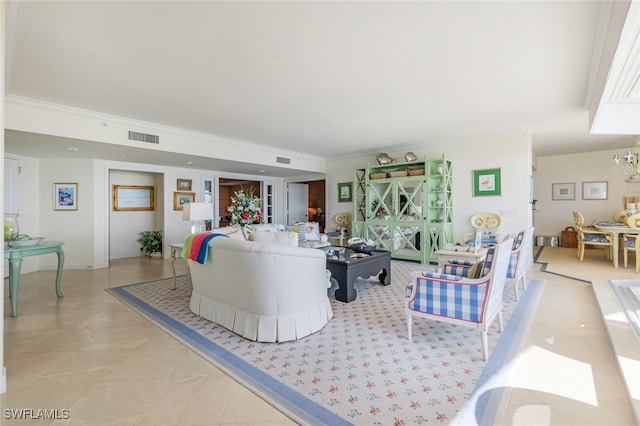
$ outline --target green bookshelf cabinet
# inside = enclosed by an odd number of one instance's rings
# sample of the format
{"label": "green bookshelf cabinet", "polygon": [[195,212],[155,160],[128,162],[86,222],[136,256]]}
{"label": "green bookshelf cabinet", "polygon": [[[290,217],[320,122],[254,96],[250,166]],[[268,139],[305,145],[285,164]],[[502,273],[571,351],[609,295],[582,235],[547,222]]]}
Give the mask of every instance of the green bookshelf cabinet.
{"label": "green bookshelf cabinet", "polygon": [[354,177],[354,212],[352,226],[353,235],[373,240],[379,248],[390,251],[392,258],[430,263],[438,261],[435,252],[452,241],[452,163],[444,157],[438,159],[380,165],[356,169]]}

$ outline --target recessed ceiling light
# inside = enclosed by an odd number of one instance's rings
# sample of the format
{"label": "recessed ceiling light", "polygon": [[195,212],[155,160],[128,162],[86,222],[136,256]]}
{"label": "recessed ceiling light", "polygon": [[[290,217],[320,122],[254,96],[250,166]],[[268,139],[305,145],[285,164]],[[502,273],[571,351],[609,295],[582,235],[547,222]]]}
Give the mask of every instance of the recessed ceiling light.
{"label": "recessed ceiling light", "polygon": [[79,150],[78,149],[77,147],[67,147],[66,149],[69,151],[75,152]]}
{"label": "recessed ceiling light", "polygon": [[187,161],[186,165],[187,164],[188,165],[192,165],[195,163],[192,161]]}
{"label": "recessed ceiling light", "polygon": [[261,170],[260,168],[259,173],[266,173],[266,170],[262,169]]}

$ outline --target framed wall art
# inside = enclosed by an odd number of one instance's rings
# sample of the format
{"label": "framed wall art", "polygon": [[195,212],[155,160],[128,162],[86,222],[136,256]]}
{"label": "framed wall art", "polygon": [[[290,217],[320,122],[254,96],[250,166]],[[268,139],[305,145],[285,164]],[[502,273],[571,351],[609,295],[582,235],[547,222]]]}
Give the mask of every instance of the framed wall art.
{"label": "framed wall art", "polygon": [[154,199],[155,199],[153,186],[136,185],[113,185],[113,211],[153,211],[155,207]]}
{"label": "framed wall art", "polygon": [[186,192],[179,191],[175,192],[174,191],[173,208],[174,211],[182,211],[184,207],[184,204],[195,202],[195,192]]}
{"label": "framed wall art", "polygon": [[352,183],[350,182],[345,182],[343,183],[338,183],[338,202],[351,202],[352,200]]}
{"label": "framed wall art", "polygon": [[78,183],[54,183],[54,210],[59,211],[73,211],[78,210]]}
{"label": "framed wall art", "polygon": [[608,194],[607,196],[608,182],[606,181],[600,181],[596,182],[582,182],[582,200],[607,200]]}
{"label": "framed wall art", "polygon": [[575,200],[575,183],[552,183],[552,200]]}
{"label": "framed wall art", "polygon": [[180,191],[191,191],[192,189],[192,180],[190,179],[177,179],[177,190]]}
{"label": "framed wall art", "polygon": [[501,171],[500,167],[495,169],[473,170],[473,196],[501,196]]}

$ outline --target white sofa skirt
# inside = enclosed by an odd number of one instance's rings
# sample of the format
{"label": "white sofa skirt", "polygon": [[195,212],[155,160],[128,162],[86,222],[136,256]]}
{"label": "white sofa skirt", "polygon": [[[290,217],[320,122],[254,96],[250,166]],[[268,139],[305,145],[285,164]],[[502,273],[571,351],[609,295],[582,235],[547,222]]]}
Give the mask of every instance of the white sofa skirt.
{"label": "white sofa skirt", "polygon": [[193,287],[190,305],[191,311],[248,339],[263,342],[278,342],[296,340],[320,330],[332,318],[333,314],[328,295],[328,283],[326,269],[326,255],[320,250],[286,246],[277,244],[246,241],[217,237],[210,240],[207,260],[202,264],[188,260]]}

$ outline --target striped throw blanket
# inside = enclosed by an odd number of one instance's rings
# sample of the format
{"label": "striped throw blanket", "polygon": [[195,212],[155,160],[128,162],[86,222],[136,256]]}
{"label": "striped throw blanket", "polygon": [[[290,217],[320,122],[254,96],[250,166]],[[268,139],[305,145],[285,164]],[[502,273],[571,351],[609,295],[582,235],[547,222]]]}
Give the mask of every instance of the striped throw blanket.
{"label": "striped throw blanket", "polygon": [[184,259],[190,259],[204,265],[208,255],[209,241],[213,238],[223,236],[229,238],[226,234],[204,232],[202,233],[196,233],[189,236],[182,248],[181,257]]}

